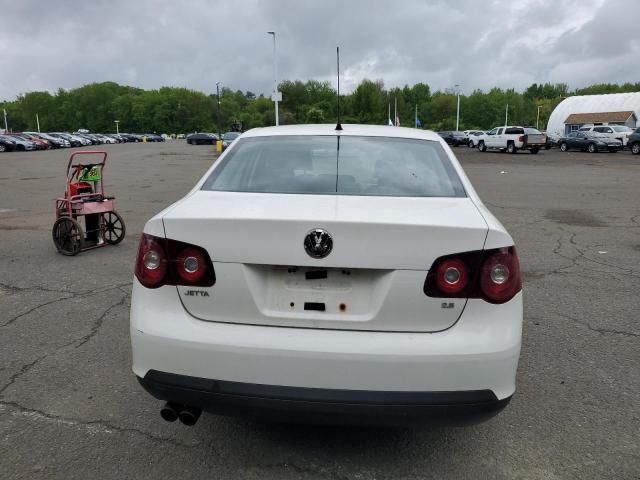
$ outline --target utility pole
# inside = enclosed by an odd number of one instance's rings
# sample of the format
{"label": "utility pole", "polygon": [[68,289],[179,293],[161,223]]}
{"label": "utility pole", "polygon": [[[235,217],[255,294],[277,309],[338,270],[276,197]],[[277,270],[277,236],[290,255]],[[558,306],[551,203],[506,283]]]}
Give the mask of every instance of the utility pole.
{"label": "utility pole", "polygon": [[397,97],[395,97],[394,102],[394,126],[398,126],[397,106]]}
{"label": "utility pole", "polygon": [[220,82],[216,82],[217,98],[217,117],[218,135],[218,139],[221,139],[220,117],[220,93],[219,88]]}
{"label": "utility pole", "polygon": [[536,129],[539,129],[539,123],[540,111],[541,105],[537,106],[537,114],[536,125]]}
{"label": "utility pole", "polygon": [[38,133],[40,133],[40,129],[39,118],[38,113],[36,113],[36,120]]}
{"label": "utility pole", "polygon": [[6,133],[8,133],[9,132],[7,122],[7,114],[6,109],[3,109],[4,116],[5,132]]}
{"label": "utility pole", "polygon": [[116,125],[116,134],[119,134],[119,125],[120,121],[118,120],[114,120],[114,122]]}
{"label": "utility pole", "polygon": [[281,101],[280,92],[278,91],[277,68],[277,62],[276,39],[276,33],[273,31],[268,32],[268,34],[273,36],[273,66],[274,84],[272,98],[275,104],[275,125],[279,127],[279,118],[278,103],[280,99]]}
{"label": "utility pole", "polygon": [[506,103],[505,120],[505,127],[507,126],[508,120],[508,113],[509,105],[507,104]]}
{"label": "utility pole", "polygon": [[455,86],[457,95],[457,106],[456,125],[456,131],[459,131],[459,127],[460,109],[460,88],[459,90],[460,85],[456,84]]}

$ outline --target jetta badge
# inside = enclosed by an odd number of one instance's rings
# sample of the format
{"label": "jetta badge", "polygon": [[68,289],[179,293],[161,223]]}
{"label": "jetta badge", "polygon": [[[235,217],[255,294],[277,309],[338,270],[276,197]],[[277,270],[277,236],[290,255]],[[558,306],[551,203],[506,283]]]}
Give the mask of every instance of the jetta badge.
{"label": "jetta badge", "polygon": [[324,229],[317,228],[310,231],[306,236],[304,240],[304,247],[307,254],[313,258],[319,259],[327,256],[331,253],[333,246],[333,240],[330,234]]}

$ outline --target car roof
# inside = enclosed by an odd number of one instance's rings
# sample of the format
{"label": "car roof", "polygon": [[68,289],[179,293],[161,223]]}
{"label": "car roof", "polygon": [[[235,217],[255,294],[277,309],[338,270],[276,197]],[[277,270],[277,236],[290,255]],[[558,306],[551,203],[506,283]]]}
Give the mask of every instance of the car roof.
{"label": "car roof", "polygon": [[342,125],[342,130],[335,130],[335,124],[318,124],[314,125],[292,125],[273,127],[256,128],[243,133],[243,137],[280,136],[301,136],[324,135],[357,136],[371,136],[401,138],[418,139],[440,141],[440,137],[433,131],[410,128],[389,126],[348,124]]}

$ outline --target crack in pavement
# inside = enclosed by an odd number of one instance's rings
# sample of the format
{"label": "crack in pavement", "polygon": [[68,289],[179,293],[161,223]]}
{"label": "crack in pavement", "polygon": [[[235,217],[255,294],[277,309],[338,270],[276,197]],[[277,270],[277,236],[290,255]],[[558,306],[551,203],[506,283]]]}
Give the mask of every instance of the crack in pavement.
{"label": "crack in pavement", "polygon": [[36,365],[45,359],[51,356],[59,353],[64,349],[78,342],[80,342],[73,348],[77,348],[86,343],[97,334],[105,319],[108,313],[115,308],[124,304],[127,297],[123,296],[119,301],[109,306],[98,318],[91,329],[90,333],[79,338],[76,338],[56,348],[51,352],[41,356],[35,360],[24,365],[16,372],[9,377],[9,381],[3,386],[0,389],[0,395],[16,382],[16,380],[27,373]]}
{"label": "crack in pavement", "polygon": [[[640,272],[613,264],[596,260],[585,255],[575,240],[577,233],[571,233],[569,239],[570,246],[578,253],[574,258],[560,252],[566,247],[562,237],[558,237],[556,247],[552,250],[553,254],[570,261],[571,264],[554,269],[548,274],[556,274],[569,273],[564,270],[574,267],[599,273],[599,274],[620,275],[636,278],[640,278]],[[622,272],[607,272],[579,263],[579,258],[596,264],[620,270]]]}
{"label": "crack in pavement", "polygon": [[37,421],[44,421],[62,426],[76,427],[80,427],[92,435],[99,434],[110,434],[114,432],[123,433],[132,433],[141,435],[150,440],[157,443],[168,444],[178,447],[193,448],[200,446],[200,442],[188,443],[182,442],[174,438],[156,435],[146,431],[131,427],[122,427],[101,419],[88,421],[77,419],[58,416],[37,409],[26,407],[14,401],[0,401],[0,406],[2,410],[7,409],[13,409],[12,415],[18,417],[33,419]]}
{"label": "crack in pavement", "polygon": [[640,337],[640,333],[631,332],[624,330],[620,330],[605,328],[596,327],[592,326],[589,322],[578,319],[569,315],[557,312],[552,312],[558,316],[572,321],[587,328],[592,331],[602,334],[613,334],[625,336],[630,337]]}
{"label": "crack in pavement", "polygon": [[122,296],[120,300],[107,308],[96,320],[90,332],[86,335],[80,338],[74,348],[78,348],[86,343],[94,337],[98,332],[102,325],[104,320],[111,310],[120,306],[124,305],[127,298],[126,296]]}
{"label": "crack in pavement", "polygon": [[[68,296],[48,301],[33,307],[26,311],[11,318],[3,324],[0,324],[0,328],[6,327],[12,324],[19,319],[30,314],[39,309],[52,304],[76,298],[85,298],[89,296],[109,291],[130,285],[132,284],[130,283],[106,287],[101,287],[97,289],[81,292],[83,293],[70,292],[64,292],[70,294]],[[21,287],[13,287],[17,289]]]}
{"label": "crack in pavement", "polygon": [[8,381],[5,385],[0,388],[0,395],[11,386],[15,383],[15,381],[30,370],[37,364],[51,354],[47,354],[37,358],[33,361],[24,365],[16,372],[10,376]]}

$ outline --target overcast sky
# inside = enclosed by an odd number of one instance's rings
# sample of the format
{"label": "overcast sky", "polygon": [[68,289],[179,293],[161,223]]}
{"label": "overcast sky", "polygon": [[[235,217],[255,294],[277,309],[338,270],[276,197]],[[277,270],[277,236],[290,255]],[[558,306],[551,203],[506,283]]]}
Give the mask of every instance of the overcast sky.
{"label": "overcast sky", "polygon": [[640,81],[640,1],[634,0],[607,1],[603,0],[479,0],[441,1],[415,0],[378,1],[296,0],[286,1],[140,0],[0,0],[0,100],[8,100],[27,91],[77,87],[86,83],[110,80],[143,88],[179,86],[212,93],[218,81],[230,88],[269,94],[272,87],[272,42],[266,31],[277,31],[279,79],[329,80],[335,84],[335,46],[340,45],[344,90],[351,90],[362,78],[382,79],[387,87],[426,82],[435,90],[459,84],[465,93],[494,86],[522,89],[535,82],[566,82],[573,88],[601,82]]}

